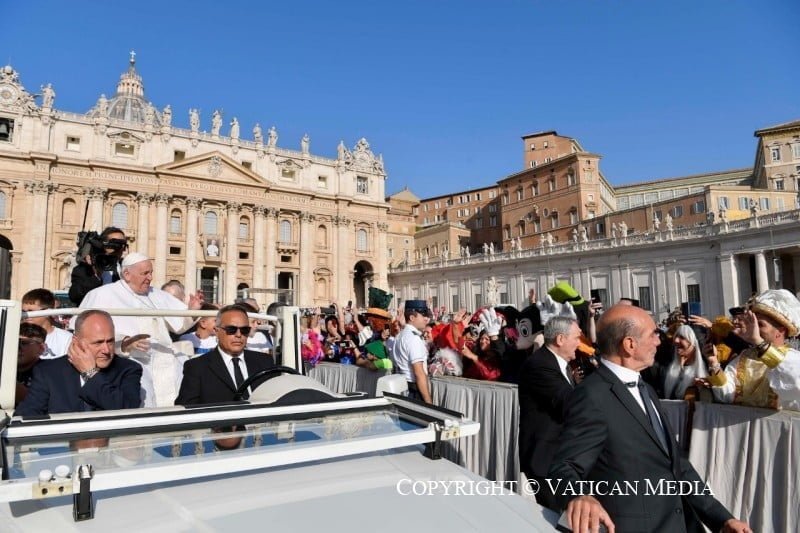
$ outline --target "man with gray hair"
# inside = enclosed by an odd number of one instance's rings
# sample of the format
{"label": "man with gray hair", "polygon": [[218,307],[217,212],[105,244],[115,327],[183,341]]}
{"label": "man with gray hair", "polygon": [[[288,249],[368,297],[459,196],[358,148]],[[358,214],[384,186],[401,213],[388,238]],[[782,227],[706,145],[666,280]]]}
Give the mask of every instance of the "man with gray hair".
{"label": "man with gray hair", "polygon": [[[194,320],[190,317],[115,316],[113,320],[120,354],[129,354],[144,365],[143,385],[145,392],[145,407],[172,405],[179,384],[182,359],[174,352],[170,332],[180,334],[192,326]],[[203,296],[200,291],[190,296],[188,305],[163,290],[151,286],[153,278],[153,262],[146,256],[139,253],[129,253],[121,264],[121,280],[99,287],[89,292],[81,303],[80,308],[102,309],[183,310],[189,309],[196,310],[202,306]]]}
{"label": "man with gray hair", "polygon": [[69,412],[135,408],[141,406],[141,389],[142,365],[124,358],[114,357],[114,327],[110,314],[101,310],[88,310],[78,316],[75,322],[75,331],[67,356],[39,362],[33,370],[33,375],[28,394],[15,411],[15,415],[27,416]]}
{"label": "man with gray hair", "polygon": [[581,339],[581,331],[576,320],[568,317],[554,316],[544,326],[544,345],[526,358],[521,367],[519,378],[520,430],[519,434],[520,468],[528,479],[534,479],[539,482],[540,490],[536,497],[539,504],[558,511],[556,501],[545,480],[551,462],[557,448],[563,422],[563,407],[574,387],[581,379],[581,374],[572,371],[568,363],[575,359],[577,349]]}

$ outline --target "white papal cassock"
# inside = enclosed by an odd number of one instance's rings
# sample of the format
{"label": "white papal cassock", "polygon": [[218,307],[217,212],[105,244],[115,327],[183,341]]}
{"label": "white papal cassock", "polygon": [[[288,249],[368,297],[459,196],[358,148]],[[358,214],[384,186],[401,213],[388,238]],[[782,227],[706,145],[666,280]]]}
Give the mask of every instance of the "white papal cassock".
{"label": "white papal cassock", "polygon": [[[147,317],[113,316],[117,353],[121,353],[121,341],[126,337],[142,334],[150,335],[150,352],[135,350],[130,351],[130,357],[143,365],[144,369],[142,378],[143,400],[145,407],[172,405],[182,377],[182,365],[185,360],[185,355],[174,351],[169,332],[180,334],[192,325],[193,319],[189,317]],[[166,292],[151,286],[147,295],[136,294],[124,280],[96,288],[89,292],[81,303],[80,308],[109,310],[114,309],[188,310],[187,305]]]}

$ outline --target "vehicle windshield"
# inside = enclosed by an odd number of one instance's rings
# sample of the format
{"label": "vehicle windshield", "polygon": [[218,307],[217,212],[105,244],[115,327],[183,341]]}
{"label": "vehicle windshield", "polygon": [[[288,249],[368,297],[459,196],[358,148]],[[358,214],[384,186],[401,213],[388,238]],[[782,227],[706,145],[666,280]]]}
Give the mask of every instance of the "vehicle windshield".
{"label": "vehicle windshield", "polygon": [[368,437],[397,435],[423,427],[404,418],[392,407],[341,414],[318,416],[303,420],[298,419],[279,421],[269,420],[243,424],[212,427],[207,423],[171,431],[153,431],[140,427],[135,434],[120,435],[118,430],[95,431],[77,438],[59,435],[18,437],[6,439],[4,449],[9,479],[35,478],[43,471],[55,472],[58,467],[66,465],[71,473],[80,464],[91,463],[97,471],[107,472],[125,468],[173,463],[190,462],[201,456],[222,453],[243,456],[267,450],[278,451],[321,444],[328,444]]}

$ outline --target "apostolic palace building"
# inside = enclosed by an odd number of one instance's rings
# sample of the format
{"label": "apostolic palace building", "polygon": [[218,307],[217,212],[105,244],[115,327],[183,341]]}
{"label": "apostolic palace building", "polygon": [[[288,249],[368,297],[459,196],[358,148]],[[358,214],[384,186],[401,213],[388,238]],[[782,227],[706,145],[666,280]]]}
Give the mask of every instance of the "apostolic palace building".
{"label": "apostolic palace building", "polygon": [[109,224],[124,229],[132,249],[154,258],[154,286],[176,278],[190,291],[203,290],[208,300],[228,303],[243,289],[267,289],[258,296],[264,304],[281,298],[303,306],[324,306],[334,300],[364,306],[368,286],[387,288],[398,299],[427,298],[436,306],[476,308],[487,303],[523,305],[530,288],[541,293],[561,279],[608,305],[623,296],[636,298],[659,319],[682,301],[702,302],[704,314],[717,314],[768,287],[800,288],[800,219],[796,201],[800,184],[800,121],[759,129],[753,167],[613,187],[601,170],[601,155],[588,151],[576,140],[551,130],[523,135],[521,171],[443,196],[421,199],[406,189],[386,197],[384,162],[362,137],[350,149],[340,142],[335,159],[313,155],[308,134],[299,140],[300,151],[279,147],[277,128],[239,124],[237,117],[203,116],[195,109],[174,111],[188,117],[189,129],[172,126],[172,107],[148,101],[133,55],[112,96],[100,95],[88,113],[57,110],[55,89],[48,83],[36,94],[25,89],[17,72],[9,65],[0,70],[0,297],[18,298],[31,288],[66,289],[75,260],[76,236],[82,228],[99,231]]}

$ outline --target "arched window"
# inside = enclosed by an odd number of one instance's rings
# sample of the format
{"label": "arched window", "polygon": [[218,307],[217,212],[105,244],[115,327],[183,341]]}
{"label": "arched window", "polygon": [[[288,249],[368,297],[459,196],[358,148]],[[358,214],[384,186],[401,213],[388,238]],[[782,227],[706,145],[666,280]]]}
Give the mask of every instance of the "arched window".
{"label": "arched window", "polygon": [[6,217],[6,196],[5,192],[0,191],[0,219],[5,219]]}
{"label": "arched window", "polygon": [[327,243],[327,228],[323,225],[319,225],[317,229],[316,242],[318,247],[327,248],[328,244]]}
{"label": "arched window", "polygon": [[118,228],[125,229],[128,227],[128,209],[127,205],[122,202],[118,202],[113,206],[112,211],[112,225]]}
{"label": "arched window", "polygon": [[239,239],[248,239],[250,235],[249,232],[249,219],[245,216],[241,216],[239,223],[239,230],[238,235]]}
{"label": "arched window", "polygon": [[525,233],[526,225],[525,221],[520,221],[519,224],[519,236],[523,236]]}
{"label": "arched window", "polygon": [[368,250],[367,237],[367,231],[363,229],[358,229],[356,233],[356,239],[357,251],[361,252],[365,252]]}
{"label": "arched window", "polygon": [[77,206],[75,201],[71,199],[65,199],[62,204],[61,221],[61,225],[77,225]]}
{"label": "arched window", "polygon": [[217,234],[217,229],[218,217],[215,211],[209,211],[205,213],[204,222],[204,233],[208,235],[213,235]]}
{"label": "arched window", "polygon": [[180,210],[176,209],[171,212],[170,218],[170,228],[169,232],[173,234],[182,234],[182,215]]}
{"label": "arched window", "polygon": [[292,226],[290,221],[286,220],[281,220],[280,226],[279,241],[283,243],[292,243]]}

